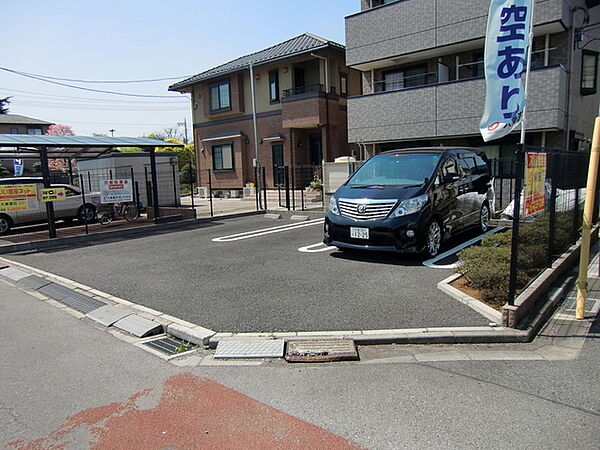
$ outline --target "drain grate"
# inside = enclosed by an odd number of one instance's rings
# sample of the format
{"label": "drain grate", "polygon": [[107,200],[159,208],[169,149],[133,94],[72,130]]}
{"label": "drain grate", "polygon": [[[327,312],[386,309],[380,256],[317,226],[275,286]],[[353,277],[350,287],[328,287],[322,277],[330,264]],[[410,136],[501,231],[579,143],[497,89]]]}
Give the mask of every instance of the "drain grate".
{"label": "drain grate", "polygon": [[38,290],[38,289],[51,283],[50,281],[36,276],[35,275],[31,275],[18,280],[18,283],[34,290]]}
{"label": "drain grate", "polygon": [[193,350],[196,346],[186,341],[173,337],[165,337],[145,342],[141,344],[169,356],[180,354]]}
{"label": "drain grate", "polygon": [[[586,298],[585,313],[592,313],[597,309],[598,303],[600,300],[596,299]],[[562,305],[565,310],[571,311],[575,311],[577,299],[574,297],[570,297],[565,299]]]}

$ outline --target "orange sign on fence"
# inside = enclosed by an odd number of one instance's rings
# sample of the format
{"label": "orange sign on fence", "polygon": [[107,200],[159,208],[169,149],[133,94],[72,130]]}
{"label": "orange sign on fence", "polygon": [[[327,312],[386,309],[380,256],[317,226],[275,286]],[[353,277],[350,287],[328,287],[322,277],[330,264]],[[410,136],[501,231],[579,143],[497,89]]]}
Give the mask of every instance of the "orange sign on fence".
{"label": "orange sign on fence", "polygon": [[547,159],[545,153],[526,153],[525,182],[524,215],[528,216],[544,210],[545,206],[545,184]]}

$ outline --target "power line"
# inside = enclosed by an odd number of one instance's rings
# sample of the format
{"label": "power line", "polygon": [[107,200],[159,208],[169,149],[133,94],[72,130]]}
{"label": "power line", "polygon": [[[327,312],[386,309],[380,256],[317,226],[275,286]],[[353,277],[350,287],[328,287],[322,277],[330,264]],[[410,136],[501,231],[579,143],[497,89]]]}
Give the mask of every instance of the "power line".
{"label": "power line", "polygon": [[31,106],[45,108],[58,108],[76,110],[108,111],[185,111],[190,109],[184,106],[182,107],[152,107],[137,105],[139,106],[96,105],[90,104],[86,105],[82,104],[72,104],[51,102],[37,101],[21,100],[12,102],[16,105]]}
{"label": "power line", "polygon": [[0,70],[2,70],[32,79],[71,88],[76,89],[93,92],[105,93],[115,95],[127,96],[131,97],[152,98],[168,98],[172,99],[176,97],[172,96],[160,95],[138,94],[134,94],[119,92],[95,89],[72,85],[56,81],[54,81],[27,74],[17,71],[3,67],[0,67]]}
{"label": "power line", "polygon": [[[17,93],[34,94],[33,98],[46,97],[64,99],[70,99],[80,101],[88,101],[117,102],[137,104],[158,103],[162,104],[169,103],[181,103],[182,100],[188,102],[190,98],[184,97],[170,97],[170,100],[163,99],[151,100],[135,100],[107,98],[99,98],[81,97],[57,95],[31,91],[8,88],[0,88],[1,91],[12,93],[17,92]],[[30,96],[21,96],[24,97],[32,97]]]}
{"label": "power line", "polygon": [[27,75],[42,78],[61,81],[65,81],[81,83],[113,84],[143,83],[163,81],[170,80],[179,80],[191,77],[189,75],[182,76],[176,77],[168,77],[153,79],[131,80],[89,80],[75,79],[56,77],[45,75],[36,74],[20,71],[15,71],[15,72],[23,75]]}

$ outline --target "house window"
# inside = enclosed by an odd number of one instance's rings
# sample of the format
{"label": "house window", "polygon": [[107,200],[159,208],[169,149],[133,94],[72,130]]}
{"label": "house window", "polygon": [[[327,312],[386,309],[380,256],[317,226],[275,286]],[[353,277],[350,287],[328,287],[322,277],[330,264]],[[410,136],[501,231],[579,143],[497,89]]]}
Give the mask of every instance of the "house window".
{"label": "house window", "polygon": [[230,85],[228,81],[211,86],[209,89],[210,107],[210,111],[212,112],[231,109],[230,92]]}
{"label": "house window", "polygon": [[10,128],[10,134],[19,134],[18,128]]}
{"label": "house window", "polygon": [[269,72],[269,96],[270,102],[274,103],[275,102],[279,102],[280,98],[279,86],[279,82],[278,71],[274,70]]}
{"label": "house window", "polygon": [[348,92],[348,75],[344,73],[340,73],[340,95],[343,96],[347,96]]}
{"label": "house window", "polygon": [[598,62],[598,52],[587,50],[583,50],[582,57],[581,89],[581,95],[591,95],[597,93]]}
{"label": "house window", "polygon": [[233,145],[230,143],[226,144],[216,145],[212,147],[213,164],[213,168],[215,171],[220,170],[234,170],[233,161]]}
{"label": "house window", "polygon": [[27,127],[27,134],[32,135],[42,135],[42,130],[41,128],[33,127]]}

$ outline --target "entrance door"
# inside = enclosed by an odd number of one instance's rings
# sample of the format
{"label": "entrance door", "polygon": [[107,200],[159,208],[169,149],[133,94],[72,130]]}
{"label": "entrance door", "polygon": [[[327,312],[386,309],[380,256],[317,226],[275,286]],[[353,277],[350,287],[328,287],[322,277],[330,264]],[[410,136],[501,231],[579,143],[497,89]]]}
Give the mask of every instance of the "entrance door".
{"label": "entrance door", "polygon": [[311,165],[321,165],[322,161],[322,144],[321,135],[313,135],[309,137],[309,152],[310,152],[309,156]]}
{"label": "entrance door", "polygon": [[272,151],[273,173],[273,181],[275,186],[283,186],[284,182],[284,167],[283,144],[277,143],[272,145]]}

